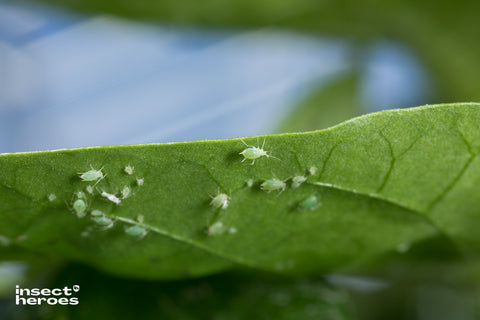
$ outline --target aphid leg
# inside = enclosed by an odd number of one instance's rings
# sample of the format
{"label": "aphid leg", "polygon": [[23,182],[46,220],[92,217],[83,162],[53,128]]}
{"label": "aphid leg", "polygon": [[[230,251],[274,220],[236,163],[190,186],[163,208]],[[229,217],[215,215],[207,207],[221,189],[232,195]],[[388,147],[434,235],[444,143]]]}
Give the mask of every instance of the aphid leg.
{"label": "aphid leg", "polygon": [[103,175],[102,173],[102,177],[97,180],[97,182],[92,186],[94,187],[102,180],[108,175],[106,174]]}

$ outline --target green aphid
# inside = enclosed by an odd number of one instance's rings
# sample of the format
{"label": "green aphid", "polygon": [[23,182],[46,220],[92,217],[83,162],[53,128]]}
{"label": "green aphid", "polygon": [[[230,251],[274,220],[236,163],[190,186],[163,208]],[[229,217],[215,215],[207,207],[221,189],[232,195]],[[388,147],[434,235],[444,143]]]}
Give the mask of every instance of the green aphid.
{"label": "green aphid", "polygon": [[48,200],[51,202],[55,201],[57,198],[55,194],[52,193],[48,195]]}
{"label": "green aphid", "polygon": [[321,205],[317,197],[318,196],[312,195],[308,197],[300,202],[298,208],[299,206],[299,210],[304,211],[311,211],[316,209]]}
{"label": "green aphid", "polygon": [[226,194],[222,193],[219,193],[217,196],[213,197],[211,202],[209,204],[216,208],[226,209],[228,206],[230,197]]}
{"label": "green aphid", "polygon": [[128,186],[124,186],[121,192],[122,196],[122,199],[124,199],[128,198],[131,194],[131,188]]}
{"label": "green aphid", "polygon": [[90,185],[89,184],[86,188],[86,190],[89,194],[93,194],[94,192],[94,187]]}
{"label": "green aphid", "polygon": [[102,228],[102,229],[106,229],[110,228],[114,225],[114,221],[111,219],[107,217],[102,215],[103,216],[93,216],[92,219],[96,225]]}
{"label": "green aphid", "polygon": [[134,172],[134,167],[130,166],[132,165],[128,165],[124,168],[124,172],[128,174],[128,175],[132,175]]}
{"label": "green aphid", "polygon": [[292,186],[293,188],[297,188],[308,179],[306,177],[302,175],[303,176],[294,176],[292,179]]}
{"label": "green aphid", "polygon": [[263,149],[265,144],[265,138],[261,148],[259,147],[252,146],[247,144],[242,140],[241,140],[244,145],[248,147],[238,154],[240,154],[244,156],[244,160],[243,158],[242,162],[248,159],[248,160],[252,160],[252,166],[255,162],[255,160],[263,156],[267,157],[267,158],[271,157],[276,158],[268,154],[268,152]]}
{"label": "green aphid", "polygon": [[207,233],[210,236],[214,236],[223,234],[226,230],[226,229],[222,222],[218,221],[213,224],[208,228]]}
{"label": "green aphid", "polygon": [[80,199],[86,199],[86,196],[84,192],[83,191],[79,191],[75,193],[76,197]]}
{"label": "green aphid", "polygon": [[78,173],[80,178],[83,180],[81,181],[96,181],[96,183],[97,183],[104,178],[105,178],[106,174],[105,176],[102,171],[103,167],[101,169],[97,170],[93,169],[94,168],[92,166],[92,170],[87,171],[82,173]]}
{"label": "green aphid", "polygon": [[135,226],[131,226],[125,229],[125,231],[127,235],[141,239],[146,236],[146,235],[148,232],[145,228],[137,225],[133,225]]}
{"label": "green aphid", "polygon": [[101,211],[97,209],[95,209],[91,211],[91,216],[94,217],[99,217],[104,215],[105,214]]}
{"label": "green aphid", "polygon": [[285,190],[287,185],[286,185],[285,181],[280,180],[276,178],[272,178],[272,179],[265,180],[261,185],[261,189],[268,192],[279,190],[280,190],[280,193],[284,191]]}
{"label": "green aphid", "polygon": [[77,217],[81,218],[85,216],[86,214],[87,205],[86,205],[85,201],[81,199],[76,199],[73,204],[73,208],[77,216]]}

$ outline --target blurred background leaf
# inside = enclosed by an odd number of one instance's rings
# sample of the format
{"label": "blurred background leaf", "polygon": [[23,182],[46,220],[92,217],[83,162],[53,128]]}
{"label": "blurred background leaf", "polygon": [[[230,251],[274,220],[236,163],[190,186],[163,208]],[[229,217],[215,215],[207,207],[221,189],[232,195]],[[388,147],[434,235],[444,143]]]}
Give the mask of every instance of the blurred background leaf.
{"label": "blurred background leaf", "polygon": [[67,308],[49,305],[36,308],[17,308],[14,319],[118,319],[272,319],[306,319],[347,320],[356,319],[355,311],[345,290],[334,288],[321,279],[286,279],[268,275],[233,273],[228,273],[195,280],[187,280],[172,282],[162,282],[119,279],[82,266],[70,265],[57,274],[56,279],[51,285],[55,287],[63,287],[67,284],[76,284],[80,286],[78,297],[80,302],[78,306]]}

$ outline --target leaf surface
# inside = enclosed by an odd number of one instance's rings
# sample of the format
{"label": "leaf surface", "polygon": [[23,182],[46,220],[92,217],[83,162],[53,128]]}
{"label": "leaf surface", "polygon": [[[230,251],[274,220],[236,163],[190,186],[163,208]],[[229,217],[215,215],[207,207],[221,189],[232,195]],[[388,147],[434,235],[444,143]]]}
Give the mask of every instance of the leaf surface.
{"label": "leaf surface", "polygon": [[[52,257],[81,261],[119,275],[146,278],[177,278],[198,276],[240,266],[296,275],[322,274],[374,259],[388,252],[399,251],[429,239],[441,236],[451,242],[465,258],[477,258],[480,246],[475,223],[480,217],[478,187],[480,180],[480,164],[477,155],[480,150],[480,106],[476,104],[451,104],[381,112],[359,117],[329,129],[314,132],[245,138],[246,144],[264,147],[271,157],[261,157],[252,165],[239,154],[246,147],[240,139],[162,144],[102,147],[0,155],[0,234],[17,247]],[[101,169],[106,177],[97,183],[92,196],[84,188],[95,183],[82,181],[78,174],[92,168]],[[89,215],[79,219],[72,208],[77,191],[85,191]],[[90,216],[92,209],[100,209],[116,223],[108,229],[96,227]],[[286,190],[267,193],[260,188],[260,184],[271,177],[286,181]],[[126,186],[131,187],[131,195],[116,205],[100,195],[102,191],[121,197],[120,192]],[[230,197],[227,209],[211,207],[211,197],[223,192]],[[142,239],[128,235],[125,228],[138,224],[149,232]],[[292,177],[304,175],[307,180],[295,189],[292,185]],[[305,207],[300,204],[313,195],[317,200],[313,205]],[[134,166],[134,175],[128,175],[124,170],[127,165]],[[143,186],[138,185],[137,178],[144,178]],[[47,200],[50,194],[57,195],[54,201]],[[138,222],[139,215],[143,216],[143,222]]]}

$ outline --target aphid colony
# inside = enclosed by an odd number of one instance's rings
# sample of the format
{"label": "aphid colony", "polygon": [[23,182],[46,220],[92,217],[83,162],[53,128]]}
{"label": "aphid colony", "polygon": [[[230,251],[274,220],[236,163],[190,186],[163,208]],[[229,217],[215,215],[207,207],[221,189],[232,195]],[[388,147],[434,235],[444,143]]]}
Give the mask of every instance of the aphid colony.
{"label": "aphid colony", "polygon": [[[118,220],[131,225],[125,228],[125,233],[130,236],[140,239],[146,235],[151,227],[143,223],[143,216],[139,216],[136,221],[107,214],[100,210],[91,208],[91,201],[87,198],[96,196],[96,192],[103,199],[119,206],[123,200],[133,196],[132,187],[134,185],[140,187],[144,185],[144,177],[136,177],[132,184],[123,186],[118,194],[108,192],[100,188],[96,187],[108,175],[103,172],[103,167],[97,170],[92,167],[87,171],[78,173],[79,178],[84,182],[89,182],[94,183],[86,186],[85,189],[86,193],[82,191],[77,191],[74,195],[72,202],[71,209],[78,218],[84,218],[90,210],[91,219],[97,229],[101,230],[110,229]],[[282,180],[275,177],[263,180],[259,185],[260,189],[268,193],[274,191],[278,191],[278,195],[285,191],[290,183],[291,188],[298,188],[309,178],[304,174],[302,175],[296,175]],[[251,166],[255,164],[255,161],[263,157],[279,159],[271,155],[269,151],[264,150],[265,142],[265,138],[261,146],[255,146],[249,145],[242,140],[240,141],[247,147],[239,153],[243,158],[242,163],[246,160],[252,160]],[[211,200],[209,204],[216,210],[226,210],[229,206],[231,197],[223,192],[219,192],[214,196],[210,196]],[[228,229],[221,221],[215,221],[207,229],[206,233],[211,236],[222,234],[226,232],[233,234],[237,232],[236,228],[232,227]],[[316,195],[311,195],[298,203],[298,211],[308,211],[317,209],[321,204]],[[129,176],[134,175],[135,171],[134,167],[129,164],[123,168],[123,173]],[[312,176],[316,174],[317,169],[314,165],[307,169],[307,174]],[[250,178],[245,181],[247,187],[252,188],[255,182]],[[49,202],[55,202],[57,198],[55,194],[52,193],[48,195]],[[89,234],[91,227],[85,232],[81,235]]]}
{"label": "aphid colony", "polygon": [[[304,174],[300,175],[296,175],[282,180],[275,177],[263,180],[259,185],[260,189],[268,193],[277,190],[279,195],[286,190],[288,186],[288,181],[291,180],[290,184],[292,188],[298,188],[307,181],[308,177]],[[251,166],[255,164],[255,161],[263,157],[279,159],[272,156],[269,151],[264,150],[265,140],[263,141],[262,146],[258,146],[258,139],[257,142],[257,146],[253,146],[246,143],[240,139],[240,140],[247,148],[240,152],[239,154],[243,156],[242,163],[246,160],[252,160]],[[210,196],[212,199],[209,204],[215,209],[224,210],[228,208],[231,197],[225,193],[219,193],[215,196]],[[297,209],[300,211],[309,211],[317,209],[321,204],[316,195],[312,195],[299,202]],[[211,236],[222,234],[226,231],[226,228],[221,221],[217,221],[208,226],[206,233]],[[307,173],[312,176],[317,173],[317,169],[314,165],[308,168]],[[251,189],[254,185],[254,180],[250,178],[245,181],[246,186]],[[235,228],[230,229],[235,231],[233,233],[237,232]]]}
{"label": "aphid colony", "polygon": [[[92,167],[89,171],[77,173],[82,182],[90,182],[95,183],[86,186],[85,191],[78,191],[74,193],[71,206],[71,211],[79,218],[84,218],[90,210],[90,218],[97,230],[105,230],[111,228],[119,218],[105,213],[98,209],[90,208],[92,200],[97,193],[100,198],[119,206],[124,199],[133,195],[131,185],[124,185],[119,195],[108,192],[96,186],[101,181],[106,178],[107,174],[102,171],[103,167],[97,170]],[[140,239],[144,237],[148,232],[147,227],[143,222],[143,216],[140,215],[136,221],[125,219],[121,219],[122,222],[131,224],[131,226],[125,228],[125,233],[130,236]],[[134,166],[128,165],[123,169],[124,173],[130,176],[134,174]],[[135,178],[134,182],[139,187],[144,185],[144,178]],[[48,200],[53,203],[56,199],[56,195],[52,193],[48,195]],[[83,232],[82,235],[87,236],[92,229],[89,227],[87,232]]]}

